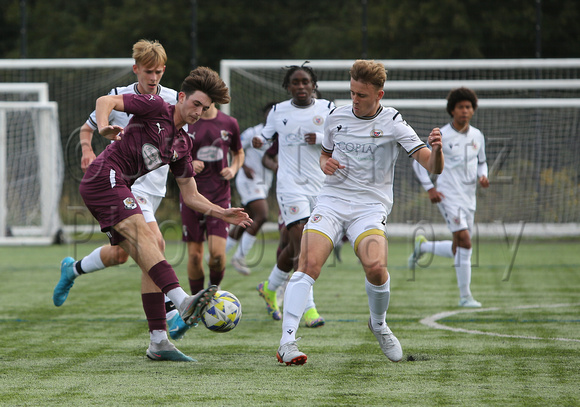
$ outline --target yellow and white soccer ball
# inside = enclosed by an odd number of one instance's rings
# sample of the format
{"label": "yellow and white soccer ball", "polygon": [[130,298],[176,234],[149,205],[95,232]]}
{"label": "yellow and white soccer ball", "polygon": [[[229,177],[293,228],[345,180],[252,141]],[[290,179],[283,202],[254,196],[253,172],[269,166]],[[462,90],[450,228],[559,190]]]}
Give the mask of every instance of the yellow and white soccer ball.
{"label": "yellow and white soccer ball", "polygon": [[228,332],[235,328],[238,324],[242,315],[242,307],[238,298],[233,294],[227,291],[220,290],[216,292],[210,303],[202,315],[202,321],[209,330],[216,332]]}

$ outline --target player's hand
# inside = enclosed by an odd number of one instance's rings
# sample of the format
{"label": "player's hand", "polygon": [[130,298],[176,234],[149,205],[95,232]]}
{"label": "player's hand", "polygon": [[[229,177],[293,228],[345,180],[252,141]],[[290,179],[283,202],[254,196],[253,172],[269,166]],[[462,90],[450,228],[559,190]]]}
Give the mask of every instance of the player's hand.
{"label": "player's hand", "polygon": [[264,143],[262,138],[257,136],[254,136],[252,140],[252,145],[253,147],[258,149],[262,147]]}
{"label": "player's hand", "polygon": [[435,188],[432,188],[427,191],[429,196],[429,198],[432,203],[438,203],[442,201],[442,198],[443,200],[445,196]]}
{"label": "player's hand", "polygon": [[306,143],[311,145],[316,144],[316,133],[307,133],[305,134],[304,135],[304,139]]}
{"label": "player's hand", "polygon": [[92,150],[90,153],[83,154],[81,158],[81,168],[83,172],[87,172],[86,171],[91,163],[95,160],[96,156]]}
{"label": "player's hand", "polygon": [[249,179],[254,179],[254,175],[255,173],[253,169],[249,167],[244,165],[242,168],[246,177]]}
{"label": "player's hand", "polygon": [[226,180],[231,180],[235,175],[235,171],[230,167],[226,167],[220,171],[220,175]]}
{"label": "player's hand", "polygon": [[442,148],[442,136],[441,132],[439,128],[434,128],[431,132],[428,138],[428,143],[432,148],[433,151],[436,151]]}
{"label": "player's hand", "polygon": [[345,168],[345,166],[340,164],[337,160],[331,157],[326,160],[322,169],[323,171],[326,175],[330,175],[334,174],[337,169],[341,169]]}
{"label": "player's hand", "polygon": [[489,180],[486,176],[482,176],[479,178],[479,182],[481,186],[481,187],[486,188],[490,187],[489,186]]}
{"label": "player's hand", "polygon": [[104,137],[110,140],[116,141],[121,140],[121,136],[123,132],[123,127],[116,125],[109,125],[99,129],[99,134],[100,134]]}
{"label": "player's hand", "polygon": [[243,208],[229,208],[225,210],[223,219],[229,223],[240,226],[245,228],[251,225],[254,222],[244,210]]}
{"label": "player's hand", "polygon": [[193,160],[192,165],[193,163],[193,168],[195,173],[197,174],[201,173],[204,169],[205,168],[205,164],[203,161],[197,160]]}

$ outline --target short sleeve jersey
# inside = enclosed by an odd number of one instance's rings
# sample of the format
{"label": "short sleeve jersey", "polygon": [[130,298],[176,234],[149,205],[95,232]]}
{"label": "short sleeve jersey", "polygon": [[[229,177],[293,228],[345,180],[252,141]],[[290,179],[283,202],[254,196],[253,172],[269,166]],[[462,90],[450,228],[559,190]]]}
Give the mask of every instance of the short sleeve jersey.
{"label": "short sleeve jersey", "polygon": [[334,104],[326,99],[313,99],[313,103],[305,107],[294,105],[291,100],[285,101],[275,105],[270,111],[262,134],[266,139],[270,139],[278,132],[278,151],[277,195],[291,194],[318,195],[324,179],[324,174],[320,168],[319,162],[321,149],[319,145],[315,144],[311,145],[305,142],[304,135],[308,133],[317,133],[322,135],[325,121]]}
{"label": "short sleeve jersey", "polygon": [[444,194],[449,201],[454,202],[464,207],[472,210],[476,210],[477,166],[486,162],[485,145],[484,135],[480,130],[470,125],[466,133],[457,132],[450,122],[441,128],[442,138],[442,149],[445,159],[445,165],[443,170],[437,179],[437,189]]}
{"label": "short sleeve jersey", "polygon": [[[163,166],[158,169],[136,180],[132,187],[133,191],[141,191],[156,196],[165,196],[166,192],[166,184],[169,167]],[[109,117],[109,124],[126,127],[132,115],[130,113],[113,110]],[[161,97],[164,101],[174,106],[177,101],[177,93],[175,90],[158,85],[157,95]],[[138,89],[138,83],[136,82],[128,86],[112,88],[108,95],[141,94]],[[97,130],[96,117],[94,110],[85,123],[94,130]]]}
{"label": "short sleeve jersey", "polygon": [[229,166],[229,150],[238,151],[242,149],[239,126],[236,119],[218,110],[217,116],[213,119],[201,119],[189,126],[187,132],[192,141],[192,148],[191,153],[193,160],[199,160],[204,162],[204,169],[195,175],[198,191],[209,200],[215,203],[231,200],[230,182],[219,175],[223,168]]}
{"label": "short sleeve jersey", "polygon": [[190,154],[192,143],[188,136],[182,128],[176,130],[173,120],[175,106],[167,104],[159,95],[143,95],[123,94],[124,110],[134,115],[127,125],[121,140],[111,143],[97,158],[92,165],[105,161],[114,168],[118,174],[130,187],[137,178],[167,164],[176,178],[185,178],[193,176],[192,158]]}
{"label": "short sleeve jersey", "polygon": [[413,128],[407,124],[398,111],[390,107],[381,107],[373,117],[357,117],[352,110],[352,105],[338,107],[332,111],[326,122],[322,148],[345,167],[326,177],[320,196],[336,196],[356,202],[382,203],[389,214],[393,204],[393,186],[395,163],[401,146],[409,156],[426,146],[419,138]]}

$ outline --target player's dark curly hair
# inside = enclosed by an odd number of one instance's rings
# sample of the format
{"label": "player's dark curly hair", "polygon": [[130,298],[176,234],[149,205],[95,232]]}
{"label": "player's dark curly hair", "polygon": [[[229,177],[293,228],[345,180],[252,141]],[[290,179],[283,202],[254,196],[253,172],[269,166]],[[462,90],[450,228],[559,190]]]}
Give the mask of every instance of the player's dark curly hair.
{"label": "player's dark curly hair", "polygon": [[469,88],[461,87],[450,91],[447,97],[447,105],[446,109],[448,114],[452,116],[451,112],[455,109],[456,104],[462,101],[467,101],[471,102],[473,109],[476,110],[478,103],[478,99],[474,91]]}
{"label": "player's dark curly hair", "polygon": [[305,61],[302,65],[298,66],[299,65],[294,65],[286,67],[287,70],[283,80],[282,87],[287,90],[290,84],[290,78],[295,71],[301,70],[305,71],[310,77],[315,90],[317,86],[317,76],[313,69],[305,65],[311,61]]}

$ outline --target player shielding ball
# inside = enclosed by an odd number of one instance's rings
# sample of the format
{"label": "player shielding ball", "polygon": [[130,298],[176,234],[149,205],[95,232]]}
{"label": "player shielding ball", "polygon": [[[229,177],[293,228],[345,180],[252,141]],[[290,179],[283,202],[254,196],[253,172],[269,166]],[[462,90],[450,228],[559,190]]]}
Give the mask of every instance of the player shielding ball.
{"label": "player shielding ball", "polygon": [[[194,178],[191,153],[192,142],[188,134],[181,127],[196,122],[212,102],[229,103],[228,89],[217,73],[208,68],[200,67],[191,72],[183,81],[176,106],[169,105],[157,95],[111,95],[100,97],[96,104],[96,121],[101,135],[116,141],[107,147],[88,168],[81,182],[80,193],[87,207],[98,221],[102,231],[108,235],[111,244],[121,246],[136,262],[142,270],[141,290],[144,309],[150,330],[150,344],[146,354],[152,360],[194,361],[182,353],[167,339],[166,316],[164,294],[175,304],[183,320],[189,325],[199,320],[217,287],[213,286],[194,295],[190,296],[183,290],[173,269],[164,256],[157,243],[156,236],[147,224],[140,208],[130,188],[137,178],[167,163],[176,180],[185,204],[193,209],[235,224],[247,226],[252,222],[241,208],[225,209],[210,202],[198,192]],[[127,112],[134,115],[126,128],[116,125],[109,125],[109,115],[114,110]]]}
{"label": "player shielding ball", "polygon": [[412,157],[432,173],[440,173],[443,168],[443,156],[441,146],[441,135],[438,128],[433,129],[429,136],[430,151],[395,109],[382,106],[380,102],[384,94],[383,88],[386,80],[386,70],[382,63],[366,60],[357,60],[351,68],[350,89],[352,104],[334,109],[326,119],[319,166],[327,176],[318,197],[318,201],[304,229],[298,269],[291,278],[286,290],[284,301],[282,332],[277,358],[280,363],[302,365],[308,357],[297,349],[296,332],[310,292],[334,246],[346,235],[351,243],[366,275],[365,285],[370,313],[368,327],[377,339],[384,354],[392,361],[399,362],[403,355],[400,343],[387,325],[386,317],[390,296],[390,276],[387,270],[387,246],[386,223],[393,204],[393,189],[394,169],[400,146]]}

